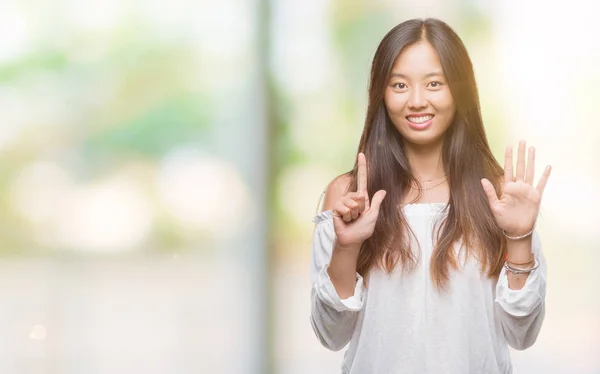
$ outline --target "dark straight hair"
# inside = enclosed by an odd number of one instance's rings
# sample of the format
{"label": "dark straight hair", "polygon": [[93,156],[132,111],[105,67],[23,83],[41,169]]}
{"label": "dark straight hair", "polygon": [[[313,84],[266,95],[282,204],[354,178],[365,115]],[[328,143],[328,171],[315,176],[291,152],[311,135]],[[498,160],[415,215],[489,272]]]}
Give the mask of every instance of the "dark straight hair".
{"label": "dark straight hair", "polygon": [[[404,150],[403,138],[390,120],[384,101],[384,95],[394,63],[400,54],[409,46],[422,41],[428,42],[438,54],[456,109],[453,121],[443,137],[442,160],[450,190],[450,198],[445,217],[435,232],[436,245],[431,258],[430,274],[433,282],[440,289],[446,288],[450,274],[450,269],[459,267],[455,245],[459,243],[467,256],[474,255],[480,260],[482,269],[491,277],[497,276],[501,269],[506,246],[506,240],[496,222],[480,182],[482,178],[488,178],[499,192],[502,181],[503,170],[492,154],[483,126],[477,89],[472,64],[464,44],[455,32],[445,22],[430,18],[425,20],[415,19],[401,23],[388,32],[377,48],[372,64],[370,78],[367,113],[358,151],[364,153],[367,161],[369,194],[382,189],[387,191],[373,235],[363,243],[358,260],[358,272],[365,277],[374,266],[390,272],[399,264],[403,269],[411,271],[417,264],[417,254],[412,250],[409,238],[412,233],[401,208],[412,184],[417,183]],[[346,174],[351,176],[350,190],[357,190],[357,163],[354,168]]]}

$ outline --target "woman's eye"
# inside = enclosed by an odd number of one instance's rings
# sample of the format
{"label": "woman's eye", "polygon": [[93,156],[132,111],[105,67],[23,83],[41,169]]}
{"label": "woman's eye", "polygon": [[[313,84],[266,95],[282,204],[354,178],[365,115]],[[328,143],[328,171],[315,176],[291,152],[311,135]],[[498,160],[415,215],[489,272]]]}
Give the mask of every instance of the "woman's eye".
{"label": "woman's eye", "polygon": [[429,84],[432,88],[437,88],[441,86],[442,85],[441,82],[435,81],[434,81]]}
{"label": "woman's eye", "polygon": [[406,87],[407,86],[403,83],[396,83],[392,86],[395,88],[400,89],[405,89]]}

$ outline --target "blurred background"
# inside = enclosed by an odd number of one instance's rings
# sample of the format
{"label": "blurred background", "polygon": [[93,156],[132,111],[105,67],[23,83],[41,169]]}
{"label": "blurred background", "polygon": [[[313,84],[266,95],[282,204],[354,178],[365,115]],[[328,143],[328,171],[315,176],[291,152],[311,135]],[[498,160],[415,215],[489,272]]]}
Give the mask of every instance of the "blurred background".
{"label": "blurred background", "polygon": [[485,123],[495,155],[502,161],[504,147],[523,138],[537,147],[538,171],[552,163],[553,173],[545,193],[539,226],[549,267],[546,322],[535,346],[523,352],[513,352],[515,373],[600,373],[600,165],[598,104],[600,100],[600,27],[594,2],[581,0],[555,2],[459,0],[384,1],[334,0],[173,0],[169,1],[119,0],[3,0],[0,10],[0,368],[1,374],[182,373],[264,374],[338,373],[343,353],[323,349],[310,328],[309,259],[315,209],[326,183],[352,167],[364,119],[370,61],[380,39],[396,24],[414,17],[437,17],[449,23],[463,39],[475,65]]}

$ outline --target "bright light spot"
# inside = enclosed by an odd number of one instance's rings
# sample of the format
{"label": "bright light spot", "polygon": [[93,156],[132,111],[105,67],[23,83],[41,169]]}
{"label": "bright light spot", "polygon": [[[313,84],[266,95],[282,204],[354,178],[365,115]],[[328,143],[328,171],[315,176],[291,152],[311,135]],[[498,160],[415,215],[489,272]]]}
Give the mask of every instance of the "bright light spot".
{"label": "bright light spot", "polygon": [[141,243],[150,232],[153,220],[153,213],[140,186],[126,176],[118,176],[97,184],[75,189],[69,197],[68,202],[57,217],[58,221],[57,233],[59,242],[70,248],[91,251],[112,252],[133,249]]}
{"label": "bright light spot", "polygon": [[[595,121],[599,90],[595,88],[599,82],[598,67],[600,63],[600,54],[596,36],[600,30],[600,23],[596,21],[595,4],[582,0],[574,0],[567,6],[550,6],[545,8],[544,17],[537,17],[540,11],[539,4],[510,0],[496,3],[498,9],[494,18],[494,29],[496,52],[502,85],[504,105],[508,119],[507,125],[513,145],[519,139],[524,138],[538,149],[536,157],[537,182],[544,167],[550,163],[554,168],[542,201],[542,215],[544,206],[560,215],[545,217],[577,238],[598,238],[597,221],[594,216],[600,204],[597,191],[599,183],[597,169],[596,144],[599,133]],[[560,74],[560,83],[554,88],[552,77]],[[569,220],[564,217],[578,217]]]}
{"label": "bright light spot", "polygon": [[13,182],[10,189],[11,201],[17,212],[33,223],[35,231],[35,239],[40,245],[58,246],[87,251],[121,251],[135,248],[145,239],[150,232],[153,220],[153,213],[141,187],[127,175],[118,175],[94,185],[84,186],[75,185],[65,170],[54,164],[47,162],[40,162],[31,165],[23,170]]}
{"label": "bright light spot", "polygon": [[[589,208],[592,207],[600,207],[600,197],[597,192],[598,188],[598,184],[591,183],[589,177],[569,172],[562,171],[558,174],[553,171],[543,197],[541,214],[544,220],[551,220],[555,224],[578,238],[588,238],[591,240],[598,238],[598,231],[597,210]],[[560,216],[543,217],[545,205],[550,211],[559,213]],[[578,217],[578,219],[565,219],[565,216]]]}
{"label": "bright light spot", "polygon": [[168,211],[182,223],[191,229],[205,229],[215,235],[224,236],[233,236],[255,218],[251,210],[249,194],[237,170],[231,165],[218,159],[201,155],[191,150],[178,150],[166,157],[161,165],[159,175],[159,192]]}
{"label": "bright light spot", "polygon": [[67,19],[67,23],[81,30],[110,30],[115,29],[118,25],[122,23],[127,9],[124,2],[117,0],[93,0],[84,2],[78,1],[70,1],[69,6],[63,7]]}
{"label": "bright light spot", "polygon": [[238,55],[240,51],[245,50],[249,43],[253,33],[252,26],[252,22],[255,18],[253,14],[255,10],[251,7],[251,2],[239,0],[237,1],[219,1],[194,3],[194,6],[199,6],[199,8],[194,14],[194,19],[189,21],[194,27],[192,34],[195,39],[195,43],[200,50],[200,54],[205,53],[210,56],[214,56],[224,60],[228,57],[232,57]]}
{"label": "bright light spot", "polygon": [[31,329],[29,334],[29,338],[33,340],[43,340],[46,338],[47,334],[47,330],[45,326],[43,325],[33,325]]}
{"label": "bright light spot", "polygon": [[[332,43],[330,37],[330,28],[327,21],[329,16],[329,3],[318,0],[302,1],[303,2],[288,1],[274,2],[273,29],[278,30],[274,35],[274,72],[282,87],[285,87],[293,93],[315,91],[323,87],[330,87],[336,74],[335,59],[332,53]],[[307,28],[308,23],[312,26]]]}
{"label": "bright light spot", "polygon": [[27,50],[31,32],[30,27],[31,24],[26,16],[25,12],[13,4],[3,2],[2,7],[2,11],[0,11],[0,35],[2,35],[2,41],[0,44],[0,61],[8,61],[17,58]]}

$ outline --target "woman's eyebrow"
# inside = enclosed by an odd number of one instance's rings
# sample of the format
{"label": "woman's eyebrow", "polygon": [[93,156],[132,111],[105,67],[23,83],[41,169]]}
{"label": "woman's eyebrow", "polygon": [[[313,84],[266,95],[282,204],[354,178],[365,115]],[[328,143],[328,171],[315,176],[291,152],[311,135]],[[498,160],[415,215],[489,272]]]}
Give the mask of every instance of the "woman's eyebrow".
{"label": "woman's eyebrow", "polygon": [[[443,77],[444,75],[442,72],[438,71],[434,71],[424,75],[423,78],[427,78],[432,77],[439,76]],[[405,79],[409,79],[407,78],[409,77],[404,74],[396,72],[392,72],[390,77],[399,77]]]}

